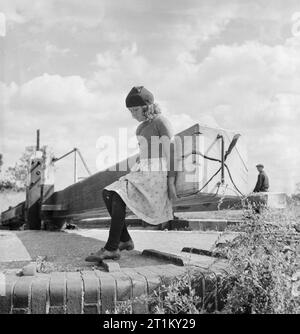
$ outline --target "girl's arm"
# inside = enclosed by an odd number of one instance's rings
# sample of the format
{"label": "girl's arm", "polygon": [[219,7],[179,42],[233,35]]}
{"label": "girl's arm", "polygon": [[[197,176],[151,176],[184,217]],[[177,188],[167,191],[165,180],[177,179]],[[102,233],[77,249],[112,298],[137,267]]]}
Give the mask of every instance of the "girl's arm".
{"label": "girl's arm", "polygon": [[168,176],[168,193],[170,200],[176,200],[178,198],[175,184],[176,179],[175,176]]}
{"label": "girl's arm", "polygon": [[168,189],[169,195],[170,200],[176,200],[177,196],[175,184],[177,171],[176,169],[175,154],[175,150],[174,137],[172,133],[171,125],[167,120],[160,117],[158,122],[156,122],[158,129],[159,133],[161,137],[160,139],[162,144],[163,152],[167,162]]}
{"label": "girl's arm", "polygon": [[163,150],[164,153],[167,160],[168,164],[167,163],[168,169],[167,177],[168,183],[168,193],[170,200],[176,200],[177,198],[176,186],[175,185],[177,172],[175,166],[176,166],[175,161],[175,153],[174,138],[166,137],[164,138],[168,138],[170,139],[162,140]]}

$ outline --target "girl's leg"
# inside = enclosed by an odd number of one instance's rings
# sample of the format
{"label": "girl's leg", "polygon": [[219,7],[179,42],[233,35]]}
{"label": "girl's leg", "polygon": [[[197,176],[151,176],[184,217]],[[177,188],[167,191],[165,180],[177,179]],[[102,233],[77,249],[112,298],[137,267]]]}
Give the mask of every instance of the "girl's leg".
{"label": "girl's leg", "polygon": [[111,217],[112,213],[111,211],[112,209],[112,196],[114,192],[112,191],[108,191],[110,190],[103,189],[102,194],[104,202],[108,211]]}
{"label": "girl's leg", "polygon": [[111,200],[111,223],[108,240],[104,248],[109,251],[114,251],[118,249],[120,241],[121,236],[125,222],[126,209],[126,205],[118,193],[114,192],[113,192]]}
{"label": "girl's leg", "polygon": [[123,228],[121,233],[120,240],[122,242],[126,242],[132,239],[131,238],[131,237],[128,231],[127,226],[125,221],[124,220]]}
{"label": "girl's leg", "polygon": [[[112,215],[112,203],[113,195],[118,193],[112,191],[108,191],[110,190],[103,189],[103,198],[108,211],[111,217]],[[126,242],[132,239],[131,238],[127,229],[126,223],[124,218],[124,220],[123,227],[121,232],[120,241],[125,242]],[[126,208],[125,209],[126,211]]]}

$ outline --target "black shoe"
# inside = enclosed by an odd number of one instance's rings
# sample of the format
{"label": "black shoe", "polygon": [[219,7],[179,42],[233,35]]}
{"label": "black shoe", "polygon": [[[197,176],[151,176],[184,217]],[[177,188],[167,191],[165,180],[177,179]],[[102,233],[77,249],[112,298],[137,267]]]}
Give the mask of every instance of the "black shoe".
{"label": "black shoe", "polygon": [[101,248],[98,252],[94,253],[92,253],[87,257],[86,257],[85,261],[90,262],[101,262],[106,259],[109,259],[116,260],[120,259],[120,250],[118,249],[114,251],[109,251],[104,248]]}
{"label": "black shoe", "polygon": [[120,251],[125,250],[129,251],[134,249],[134,244],[132,240],[128,240],[130,241],[124,242],[120,241],[119,245],[119,249]]}

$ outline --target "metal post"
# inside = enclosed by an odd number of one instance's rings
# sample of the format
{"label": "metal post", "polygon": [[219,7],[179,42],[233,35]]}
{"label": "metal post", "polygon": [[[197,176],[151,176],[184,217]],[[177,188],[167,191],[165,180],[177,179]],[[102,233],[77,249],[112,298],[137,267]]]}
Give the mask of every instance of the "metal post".
{"label": "metal post", "polygon": [[225,181],[224,166],[224,156],[225,152],[224,143],[224,139],[223,135],[220,135],[220,134],[216,137],[219,139],[221,139],[221,182],[223,185]]}
{"label": "metal post", "polygon": [[40,131],[38,128],[37,132],[36,143],[36,150],[39,151],[40,149]]}
{"label": "metal post", "polygon": [[77,181],[77,150],[78,149],[74,148],[74,183],[78,182]]}
{"label": "metal post", "polygon": [[221,182],[223,185],[225,181],[224,168],[224,138],[222,135],[221,142],[221,162],[222,166],[221,173]]}

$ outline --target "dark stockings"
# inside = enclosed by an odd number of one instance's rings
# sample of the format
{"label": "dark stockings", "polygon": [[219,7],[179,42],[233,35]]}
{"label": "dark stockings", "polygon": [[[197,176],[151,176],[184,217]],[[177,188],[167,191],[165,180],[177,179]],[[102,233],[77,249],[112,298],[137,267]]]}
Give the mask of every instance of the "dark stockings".
{"label": "dark stockings", "polygon": [[102,195],[103,193],[103,198],[108,211],[111,217],[111,223],[108,240],[105,246],[105,250],[113,251],[118,249],[120,241],[125,242],[130,240],[131,238],[128,232],[127,227],[125,222],[126,210],[126,205],[122,199],[117,192],[104,189]]}

